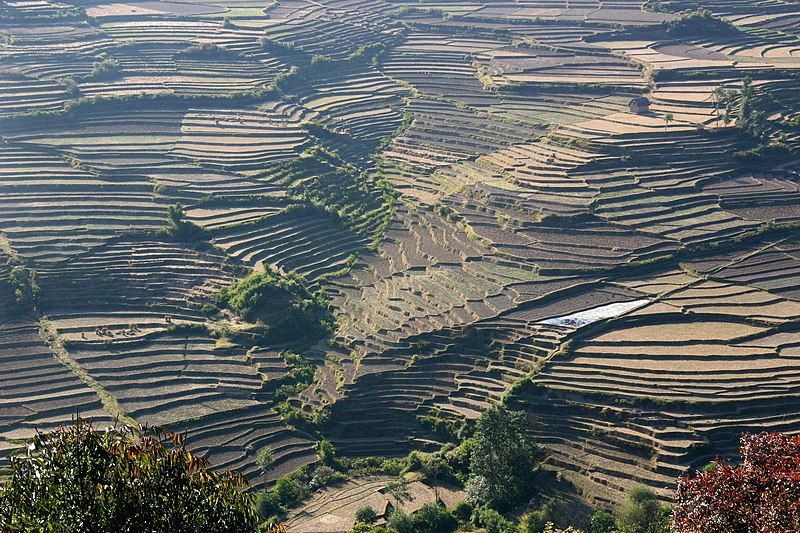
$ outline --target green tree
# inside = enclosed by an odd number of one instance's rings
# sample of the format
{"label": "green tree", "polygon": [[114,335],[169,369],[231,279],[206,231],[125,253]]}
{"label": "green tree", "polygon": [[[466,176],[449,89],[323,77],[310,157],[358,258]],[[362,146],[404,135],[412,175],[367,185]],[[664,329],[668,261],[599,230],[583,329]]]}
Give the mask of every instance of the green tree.
{"label": "green tree", "polygon": [[749,76],[742,79],[742,87],[740,91],[738,117],[738,121],[737,125],[739,129],[753,137],[760,140],[767,140],[766,127],[766,110],[761,108],[755,96],[755,92],[752,84],[752,80]]}
{"label": "green tree", "polygon": [[387,526],[397,531],[397,533],[416,533],[413,519],[400,508],[395,508],[388,517],[387,522]]}
{"label": "green tree", "polygon": [[412,515],[415,532],[422,533],[448,533],[454,531],[458,526],[458,522],[446,509],[442,504],[427,504]]}
{"label": "green tree", "polygon": [[460,523],[465,523],[469,521],[472,513],[473,509],[471,505],[465,502],[461,502],[454,507],[451,512],[452,516]]}
{"label": "green tree", "polygon": [[725,124],[727,125],[730,121],[730,116],[732,104],[735,101],[736,95],[735,91],[727,89],[721,86],[715,89],[712,93],[712,98],[714,101],[715,107],[716,125],[719,126],[720,114],[721,109],[725,109],[726,114],[725,117]]}
{"label": "green tree", "polygon": [[318,456],[323,463],[325,465],[336,470],[341,470],[342,466],[340,462],[336,457],[335,449],[332,443],[327,439],[322,439],[315,444],[316,452]]}
{"label": "green tree", "polygon": [[541,533],[545,530],[548,523],[561,527],[568,527],[572,517],[566,507],[556,501],[550,501],[541,507],[541,509],[530,512],[522,517],[520,524],[521,533]]}
{"label": "green tree", "polygon": [[185,210],[181,203],[177,203],[168,207],[168,217],[170,224],[174,227],[178,227],[182,225],[185,221]]}
{"label": "green tree", "polygon": [[355,514],[355,518],[357,522],[368,524],[374,523],[377,519],[377,514],[373,508],[369,506],[364,506],[356,510]]}
{"label": "green tree", "polygon": [[72,78],[64,78],[61,82],[63,86],[65,94],[69,97],[76,97],[80,96],[80,89],[76,81]]}
{"label": "green tree", "polygon": [[526,434],[526,421],[524,412],[508,411],[495,405],[485,412],[477,423],[470,456],[470,473],[467,483],[468,494],[470,501],[480,504],[486,504],[499,509],[506,508],[518,502],[530,488],[534,469],[539,457],[539,449]]}
{"label": "green tree", "polygon": [[277,516],[283,513],[285,510],[278,494],[274,491],[265,491],[267,492],[262,492],[257,495],[255,504],[258,514],[265,519],[269,519]]}
{"label": "green tree", "polygon": [[229,532],[253,532],[257,521],[251,496],[243,490],[248,486],[245,477],[231,472],[215,473],[205,459],[197,457],[187,450],[183,435],[167,433],[157,434],[123,426],[107,431],[99,431],[86,421],[79,419],[73,425],[34,437],[23,455],[12,456],[4,484],[0,486],[0,530],[11,532],[59,532],[90,531],[123,533],[146,532],[158,533]]}
{"label": "green tree", "polygon": [[108,80],[118,78],[122,75],[117,61],[112,58],[106,58],[93,63],[93,68],[88,77],[92,80]]}
{"label": "green tree", "polygon": [[659,501],[657,495],[650,489],[640,486],[634,486],[628,493],[626,500],[619,507],[617,515],[619,529],[623,533],[668,533],[670,524],[670,508]]}
{"label": "green tree", "polygon": [[37,280],[37,273],[34,269],[23,267],[14,267],[9,274],[9,280],[14,296],[14,308],[18,311],[27,311],[34,310],[37,303],[40,290]]}
{"label": "green tree", "polygon": [[674,119],[674,115],[672,113],[668,113],[664,115],[663,119],[665,123],[665,130],[669,125]]}
{"label": "green tree", "polygon": [[168,224],[166,229],[166,233],[174,237],[183,241],[195,241],[203,238],[206,234],[206,230],[195,224],[185,219],[186,215],[185,209],[180,203],[176,203],[168,208],[167,214]]}
{"label": "green tree", "polygon": [[295,480],[285,477],[278,480],[275,486],[274,490],[283,505],[292,506],[298,503],[303,497],[303,491],[299,484]]}
{"label": "green tree", "polygon": [[259,452],[256,459],[257,464],[262,473],[266,473],[268,471],[274,466],[275,460],[273,451],[270,446],[264,446]]}

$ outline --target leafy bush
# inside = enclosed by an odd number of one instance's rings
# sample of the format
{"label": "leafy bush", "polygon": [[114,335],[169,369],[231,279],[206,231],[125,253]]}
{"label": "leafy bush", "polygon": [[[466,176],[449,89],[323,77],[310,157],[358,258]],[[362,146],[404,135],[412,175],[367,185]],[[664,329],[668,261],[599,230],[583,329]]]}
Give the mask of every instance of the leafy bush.
{"label": "leafy bush", "polygon": [[395,508],[389,516],[386,523],[391,528],[397,531],[397,533],[416,533],[413,519],[400,508]]}
{"label": "leafy bush", "polygon": [[180,202],[168,207],[167,216],[167,227],[162,232],[182,242],[194,242],[203,239],[207,234],[206,230],[189,221],[185,220],[186,213]]}
{"label": "leafy bush", "polygon": [[505,518],[497,511],[488,507],[484,506],[474,509],[472,516],[472,522],[476,525],[485,528],[488,533],[518,533],[517,525]]}
{"label": "leafy bush", "polygon": [[335,449],[332,443],[327,439],[323,439],[316,443],[316,451],[318,456],[324,465],[325,465],[336,470],[341,470],[344,468],[336,457]]}
{"label": "leafy bush", "polygon": [[288,509],[296,506],[309,496],[311,492],[309,487],[305,480],[308,474],[308,469],[301,469],[289,475],[279,479],[272,490],[259,493],[256,498],[255,507],[262,518],[269,520],[274,520],[281,515]]}
{"label": "leafy bush", "polygon": [[81,19],[85,19],[86,16],[84,7],[60,7],[54,10],[49,9],[45,10],[33,9],[35,10],[23,9],[10,9],[7,3],[0,3],[0,22],[14,22],[18,23],[31,22],[46,22],[63,21]]}
{"label": "leafy bush", "polygon": [[280,55],[293,55],[298,54],[298,50],[292,45],[271,39],[265,36],[259,37],[259,44],[263,50]]}
{"label": "leafy bush", "polygon": [[445,10],[440,8],[427,8],[405,5],[390,13],[390,17],[400,18],[409,15],[429,15],[438,16],[446,20],[451,19],[451,14]]}
{"label": "leafy bush", "polygon": [[377,519],[377,514],[373,508],[369,506],[363,506],[355,511],[355,518],[357,522],[361,522],[366,524],[370,524],[374,523]]}
{"label": "leafy bush", "polygon": [[[737,27],[728,21],[714,16],[711,11],[701,7],[695,11],[683,14],[671,20],[665,21],[658,26],[646,25],[641,25],[624,29],[616,34],[619,38],[633,38],[645,36],[650,39],[694,39],[712,36],[721,37],[735,37],[741,34]],[[659,10],[666,10],[668,2],[664,2],[657,6],[652,6]],[[693,9],[699,7],[695,5],[685,5],[684,9],[689,8]]]}
{"label": "leafy bush", "polygon": [[204,43],[195,45],[189,47],[176,53],[176,58],[203,59],[217,60],[226,59],[241,59],[240,54],[228,49],[219,46],[212,43]]}
{"label": "leafy bush", "polygon": [[674,510],[673,531],[681,533],[697,533],[713,531],[740,532],[761,531],[800,531],[800,437],[766,432],[754,435],[744,434],[740,440],[741,465],[734,468],[719,458],[714,469],[685,476],[679,480],[676,492],[677,505]]}
{"label": "leafy bush", "polygon": [[548,522],[545,517],[543,511],[533,511],[523,516],[520,525],[520,533],[542,533],[544,530]]}
{"label": "leafy bush", "polygon": [[321,294],[310,294],[301,277],[294,275],[282,275],[271,269],[261,272],[255,272],[220,292],[218,304],[229,308],[239,316],[251,322],[261,323],[268,327],[265,337],[272,341],[293,340],[304,339],[310,341],[318,339],[328,333],[333,328],[333,319]]}
{"label": "leafy bush", "polygon": [[744,167],[750,169],[754,169],[774,166],[783,160],[792,155],[787,146],[779,143],[767,145],[759,145],[751,149],[738,151],[734,153],[735,159]]}
{"label": "leafy bush", "polygon": [[409,471],[409,463],[407,459],[395,458],[386,458],[375,456],[368,456],[355,459],[347,459],[350,474],[357,476],[375,475],[380,474],[398,476],[405,472]]}
{"label": "leafy bush", "polygon": [[111,58],[107,58],[96,62],[94,62],[92,71],[89,75],[89,79],[98,81],[114,79],[120,77],[121,73],[117,61]]}
{"label": "leafy bush", "polygon": [[682,0],[649,0],[644,5],[644,9],[659,12],[675,12],[693,9],[697,8],[697,3],[692,1]]}
{"label": "leafy bush", "polygon": [[78,419],[75,424],[47,434],[39,434],[31,441],[24,455],[12,457],[5,484],[0,487],[0,531],[109,531],[127,533],[146,531],[157,533],[254,531],[257,519],[251,496],[242,490],[248,485],[243,476],[231,472],[215,473],[206,460],[195,456],[186,449],[183,435],[169,433],[157,434],[125,426],[98,432],[89,422]]}
{"label": "leafy bush", "polygon": [[440,504],[427,504],[412,515],[414,530],[421,533],[446,533],[454,531],[458,526],[458,521],[449,513],[445,507]]}
{"label": "leafy bush", "polygon": [[669,529],[671,511],[669,507],[661,503],[654,492],[645,487],[635,486],[629,492],[626,499],[620,506],[617,513],[618,526],[622,533],[667,533]]}
{"label": "leafy bush", "polygon": [[278,480],[275,486],[274,491],[277,495],[281,503],[286,506],[293,506],[303,499],[303,489],[297,481],[288,477],[285,477]]}
{"label": "leafy bush", "polygon": [[62,80],[62,85],[64,89],[65,94],[69,97],[79,97],[81,92],[79,86],[73,78],[66,78]]}
{"label": "leafy bush", "polygon": [[616,519],[610,514],[603,511],[598,511],[591,516],[587,533],[614,533],[616,530]]}
{"label": "leafy bush", "polygon": [[460,523],[465,523],[469,521],[474,508],[469,504],[465,502],[461,502],[452,509],[451,513],[454,518]]}
{"label": "leafy bush", "polygon": [[285,510],[278,494],[273,491],[268,491],[257,494],[255,507],[258,513],[264,518],[271,518],[282,514]]}
{"label": "leafy bush", "polygon": [[521,533],[541,533],[547,530],[548,524],[561,527],[569,527],[569,524],[572,520],[569,510],[556,500],[552,500],[544,505],[538,510],[531,511],[523,516],[520,525],[520,529]]}

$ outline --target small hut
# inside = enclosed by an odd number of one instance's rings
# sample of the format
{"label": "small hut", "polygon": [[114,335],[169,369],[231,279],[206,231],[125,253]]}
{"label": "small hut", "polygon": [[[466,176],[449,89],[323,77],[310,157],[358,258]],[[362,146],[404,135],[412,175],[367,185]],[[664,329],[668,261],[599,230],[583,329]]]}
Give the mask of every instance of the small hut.
{"label": "small hut", "polygon": [[646,114],[650,112],[650,100],[644,96],[640,96],[631,100],[629,104],[629,108],[632,113],[639,114]]}

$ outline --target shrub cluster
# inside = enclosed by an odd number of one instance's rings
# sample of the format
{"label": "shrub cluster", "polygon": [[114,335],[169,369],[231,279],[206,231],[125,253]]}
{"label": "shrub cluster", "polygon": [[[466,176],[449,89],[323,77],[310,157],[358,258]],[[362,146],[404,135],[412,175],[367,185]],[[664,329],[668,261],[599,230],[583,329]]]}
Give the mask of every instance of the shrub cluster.
{"label": "shrub cluster", "polygon": [[707,9],[702,8],[698,10],[669,21],[662,22],[662,26],[666,35],[672,38],[697,37],[722,36],[731,36],[740,34],[738,29],[730,22],[716,17]]}
{"label": "shrub cluster", "polygon": [[291,474],[279,479],[271,490],[258,493],[255,498],[255,509],[265,523],[270,524],[278,523],[281,515],[288,509],[298,505],[316,490],[329,484],[339,482],[345,479],[343,474],[326,465],[306,466]]}
{"label": "shrub cluster", "polygon": [[202,59],[214,60],[231,59],[241,59],[241,55],[235,52],[212,43],[203,43],[191,46],[175,54],[175,58]]}
{"label": "shrub cluster", "polygon": [[333,327],[333,319],[323,295],[319,292],[314,294],[310,293],[301,277],[293,274],[283,275],[268,267],[264,272],[254,272],[223,290],[218,297],[217,305],[226,307],[247,321],[264,325],[264,339],[274,342],[293,340],[314,341],[329,333]]}
{"label": "shrub cluster", "polygon": [[107,58],[94,62],[92,70],[88,77],[89,79],[97,81],[116,79],[122,75],[117,61],[111,58]]}
{"label": "shrub cluster", "polygon": [[203,228],[185,219],[185,211],[182,204],[178,203],[168,207],[167,217],[168,223],[163,232],[176,239],[183,242],[195,242],[201,240],[207,236],[207,231]]}

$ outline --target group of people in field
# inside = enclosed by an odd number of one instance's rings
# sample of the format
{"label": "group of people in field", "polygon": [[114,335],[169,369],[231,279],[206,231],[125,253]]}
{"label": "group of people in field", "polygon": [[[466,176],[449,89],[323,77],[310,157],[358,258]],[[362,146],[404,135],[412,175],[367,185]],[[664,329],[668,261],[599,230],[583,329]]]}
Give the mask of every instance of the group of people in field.
{"label": "group of people in field", "polygon": [[[94,332],[97,337],[103,337],[112,338],[116,336],[117,334],[107,326],[101,325],[96,327]],[[119,335],[126,336],[133,336],[141,332],[141,331],[137,324],[129,324],[128,328],[121,331]],[[165,315],[164,320],[166,324],[172,324],[172,315]],[[81,332],[81,338],[86,341],[86,332]]]}

